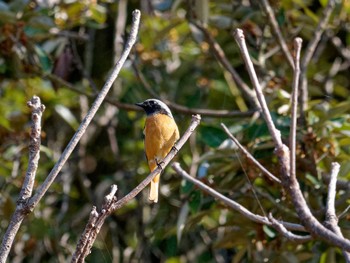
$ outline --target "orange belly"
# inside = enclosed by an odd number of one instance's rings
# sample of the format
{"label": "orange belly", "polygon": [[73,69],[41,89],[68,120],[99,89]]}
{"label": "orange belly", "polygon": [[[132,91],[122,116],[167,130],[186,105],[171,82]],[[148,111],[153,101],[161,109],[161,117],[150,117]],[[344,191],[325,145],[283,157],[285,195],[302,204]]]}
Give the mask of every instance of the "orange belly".
{"label": "orange belly", "polygon": [[157,166],[157,162],[159,163],[169,152],[179,138],[179,133],[178,128],[174,120],[170,117],[164,114],[156,114],[146,118],[144,134],[145,134],[145,150],[148,163],[150,170],[153,171]]}

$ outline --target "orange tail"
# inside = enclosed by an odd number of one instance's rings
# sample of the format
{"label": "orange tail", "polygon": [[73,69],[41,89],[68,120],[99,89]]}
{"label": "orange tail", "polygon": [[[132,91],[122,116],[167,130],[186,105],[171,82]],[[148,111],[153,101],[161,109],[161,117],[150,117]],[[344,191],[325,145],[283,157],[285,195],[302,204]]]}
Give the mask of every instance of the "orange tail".
{"label": "orange tail", "polygon": [[160,174],[157,174],[154,179],[151,181],[150,186],[149,200],[152,202],[157,203],[158,201],[159,182]]}

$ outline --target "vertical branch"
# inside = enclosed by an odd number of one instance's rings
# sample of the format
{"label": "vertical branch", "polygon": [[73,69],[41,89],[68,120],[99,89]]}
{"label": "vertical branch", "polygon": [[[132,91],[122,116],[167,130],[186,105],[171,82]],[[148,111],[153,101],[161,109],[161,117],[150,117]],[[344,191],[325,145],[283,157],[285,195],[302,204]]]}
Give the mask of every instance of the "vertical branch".
{"label": "vertical branch", "polygon": [[262,0],[261,3],[264,10],[267,16],[272,27],[273,31],[282,50],[289,64],[293,69],[294,67],[294,63],[293,58],[284,39],[279,26],[278,25],[275,15],[270,4],[268,0]]}
{"label": "vertical branch", "polygon": [[25,177],[14,214],[12,216],[8,227],[3,238],[2,243],[0,249],[0,262],[2,263],[6,262],[6,260],[10,251],[15,237],[24,218],[30,212],[26,204],[32,193],[35,177],[37,171],[38,163],[40,156],[41,132],[41,122],[42,114],[45,109],[45,107],[41,102],[39,97],[33,96],[31,100],[26,103],[31,108],[32,114],[32,120],[30,137],[29,154],[29,159],[27,171]]}
{"label": "vertical branch", "polygon": [[[339,172],[340,168],[340,167],[339,163],[333,162],[332,164],[330,178],[328,189],[328,192],[326,208],[326,213],[325,226],[335,233],[337,235],[341,237],[343,237],[343,235],[338,225],[338,217],[336,216],[335,205],[336,190],[337,176]],[[345,250],[341,250],[347,263],[349,263],[350,261],[350,253]]]}
{"label": "vertical branch", "polygon": [[28,199],[32,194],[34,182],[40,156],[41,134],[41,124],[42,114],[45,110],[45,106],[41,102],[40,98],[34,95],[31,100],[27,102],[28,107],[30,107],[32,111],[32,118],[30,138],[29,151],[29,161],[28,166],[25,177],[19,197],[19,202]]}
{"label": "vertical branch", "polygon": [[294,58],[294,73],[292,87],[292,91],[291,114],[291,122],[289,139],[290,145],[289,144],[290,152],[290,176],[295,178],[296,174],[296,140],[297,118],[298,95],[299,80],[300,72],[300,53],[302,46],[302,39],[297,37],[294,41],[294,53],[295,51]]}
{"label": "vertical branch", "polygon": [[305,50],[306,50],[300,65],[301,70],[300,83],[300,117],[301,121],[305,124],[305,112],[307,109],[308,93],[307,70],[308,65],[310,62],[323,33],[325,30],[331,14],[335,6],[335,0],[329,0],[327,5],[324,10],[316,29],[315,29],[313,37],[307,46]]}

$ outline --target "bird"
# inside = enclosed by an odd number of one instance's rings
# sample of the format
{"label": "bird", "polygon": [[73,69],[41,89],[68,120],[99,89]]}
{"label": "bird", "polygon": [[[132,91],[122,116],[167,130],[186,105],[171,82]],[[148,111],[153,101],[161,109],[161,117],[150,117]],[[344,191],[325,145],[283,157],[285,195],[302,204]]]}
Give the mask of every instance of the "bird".
{"label": "bird", "polygon": [[[162,162],[162,161],[175,145],[180,136],[178,127],[168,106],[160,100],[154,99],[148,99],[140,103],[135,104],[143,109],[147,115],[144,128],[144,142],[145,152],[149,167],[151,172],[155,170]],[[160,174],[159,172],[153,179],[150,184],[149,199],[151,202],[158,203],[158,197]]]}

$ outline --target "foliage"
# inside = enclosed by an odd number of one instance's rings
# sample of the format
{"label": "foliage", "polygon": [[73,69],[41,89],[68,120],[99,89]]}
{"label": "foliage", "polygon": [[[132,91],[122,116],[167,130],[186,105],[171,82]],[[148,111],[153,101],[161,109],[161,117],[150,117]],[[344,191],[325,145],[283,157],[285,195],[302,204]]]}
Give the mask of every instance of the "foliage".
{"label": "foliage", "polygon": [[[88,79],[101,86],[114,60],[113,39],[119,4],[106,1],[60,1],[47,7],[38,1],[15,0],[7,2],[0,1],[0,189],[0,227],[3,234],[12,214],[26,169],[28,151],[29,111],[25,104],[34,94],[39,95],[45,105],[40,165],[36,179],[36,186],[42,182],[63,150],[92,101],[88,95],[95,92]],[[140,71],[151,85],[153,92],[169,100],[188,107],[245,111],[251,107],[225,69],[220,66],[202,32],[190,23],[191,19],[207,23],[209,32],[221,46],[229,60],[246,83],[250,83],[237,47],[231,34],[232,29],[239,27],[244,30],[260,79],[266,83],[264,91],[276,124],[287,141],[289,125],[289,107],[292,71],[278,45],[261,7],[253,1],[195,1],[195,6],[183,1],[128,1],[126,16],[135,8],[141,8],[142,20],[138,43],[129,64],[124,69],[109,98],[114,101],[134,104],[152,96],[136,76],[131,63]],[[147,191],[118,211],[105,224],[92,251],[89,262],[133,261],[196,262],[317,262],[342,262],[340,251],[321,242],[298,244],[287,241],[272,229],[252,222],[201,192],[192,185],[179,179],[170,168],[161,177],[161,194],[159,203],[153,206],[147,202]],[[118,195],[123,196],[149,173],[144,157],[142,134],[144,115],[105,103],[82,141],[53,186],[40,204],[22,225],[11,254],[11,261],[36,262],[67,262],[86,223],[92,205],[99,207],[112,182],[118,185]],[[350,176],[349,103],[349,58],[342,56],[331,40],[338,37],[343,47],[350,46],[350,4],[346,1],[337,4],[325,33],[308,68],[309,107],[306,113],[308,126],[298,129],[298,160],[297,173],[306,199],[321,221],[328,187],[323,178],[329,171],[331,161],[338,161],[341,165],[341,179],[348,180]],[[219,124],[224,122],[247,149],[269,170],[278,176],[279,170],[270,137],[262,118],[211,118],[203,116],[203,122],[193,141],[180,152],[178,159],[187,170],[198,176],[207,184],[258,214],[272,212],[275,217],[292,222],[299,222],[288,199],[279,186],[262,176],[261,172],[239,153],[227,139]],[[311,39],[327,1],[283,1],[271,1],[280,26],[288,44],[292,43],[294,37],[302,36],[305,47]],[[349,192],[346,188],[339,191],[338,214],[348,206]],[[187,115],[173,111],[181,132],[185,130],[191,118]],[[50,78],[51,72],[72,84],[72,90]],[[349,237],[349,222],[347,216],[340,221],[344,236]],[[83,57],[84,73],[76,58]]]}

